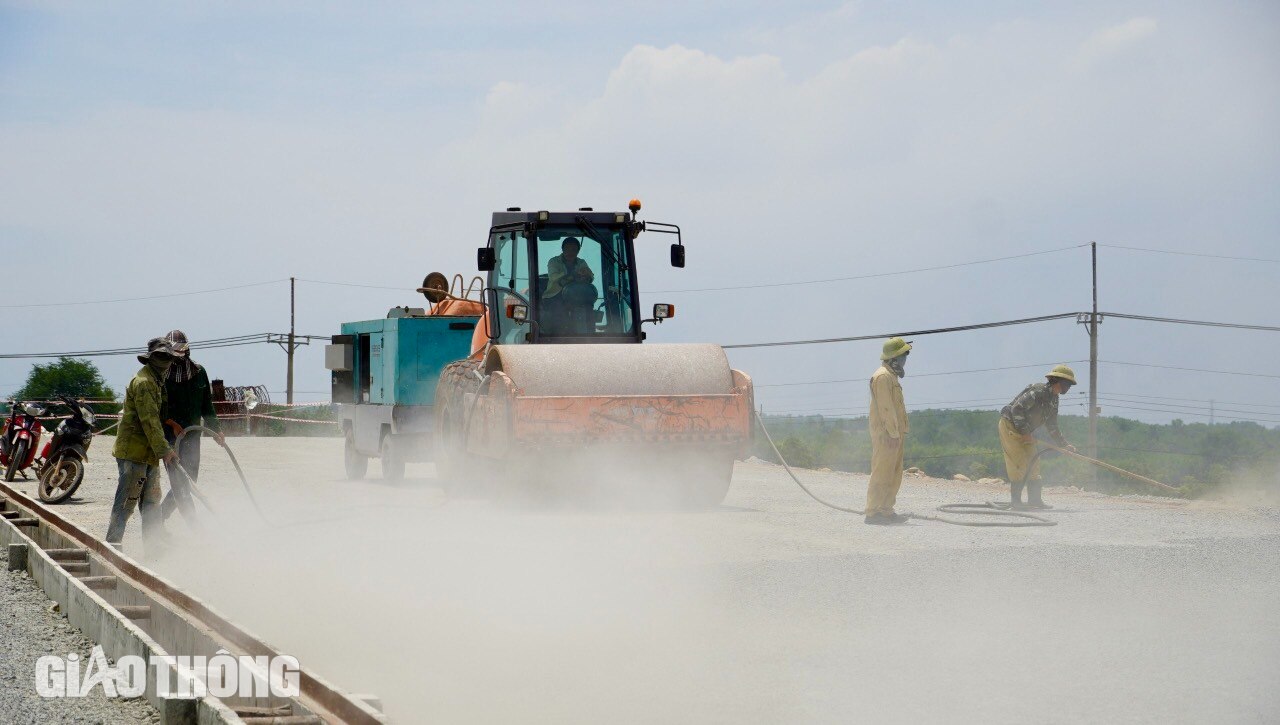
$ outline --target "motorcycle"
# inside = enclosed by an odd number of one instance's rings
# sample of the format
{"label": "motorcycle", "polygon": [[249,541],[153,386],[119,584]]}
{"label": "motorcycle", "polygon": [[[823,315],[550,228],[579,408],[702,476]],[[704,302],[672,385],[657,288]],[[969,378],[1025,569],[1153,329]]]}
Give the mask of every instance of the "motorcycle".
{"label": "motorcycle", "polygon": [[71,410],[71,415],[60,422],[36,463],[36,470],[39,482],[38,495],[43,502],[54,504],[62,502],[72,496],[84,478],[88,449],[94,436],[93,427],[97,419],[88,405],[69,397],[61,397],[62,402]]}
{"label": "motorcycle", "polygon": [[36,457],[36,451],[43,429],[37,418],[45,413],[45,408],[34,403],[23,404],[10,400],[10,414],[0,429],[0,465],[5,465],[4,478],[5,482],[12,482],[17,473],[32,466]]}

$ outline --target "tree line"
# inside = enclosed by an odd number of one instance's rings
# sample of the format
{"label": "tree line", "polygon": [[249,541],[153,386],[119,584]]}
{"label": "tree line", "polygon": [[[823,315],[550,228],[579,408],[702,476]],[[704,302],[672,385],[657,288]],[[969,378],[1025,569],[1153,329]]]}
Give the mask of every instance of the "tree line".
{"label": "tree line", "polygon": [[[1098,419],[1099,460],[1180,488],[1182,497],[1199,497],[1239,481],[1280,487],[1280,430],[1242,421],[1214,425],[1173,420],[1170,424],[1152,424],[1124,418],[1109,417]],[[910,429],[904,452],[905,466],[915,466],[934,477],[949,478],[959,473],[976,480],[983,477],[1006,478],[997,429],[999,412],[984,410],[923,410],[910,413]],[[867,418],[829,418],[821,416],[765,416],[765,424],[784,457],[794,466],[864,473],[870,472],[871,446]],[[1172,494],[1050,451],[1042,457],[1042,470],[1047,484],[1071,484],[1112,493]],[[1060,430],[1083,454],[1088,436],[1088,420],[1086,416],[1060,415]],[[778,462],[762,435],[753,442],[753,454],[763,460]]]}

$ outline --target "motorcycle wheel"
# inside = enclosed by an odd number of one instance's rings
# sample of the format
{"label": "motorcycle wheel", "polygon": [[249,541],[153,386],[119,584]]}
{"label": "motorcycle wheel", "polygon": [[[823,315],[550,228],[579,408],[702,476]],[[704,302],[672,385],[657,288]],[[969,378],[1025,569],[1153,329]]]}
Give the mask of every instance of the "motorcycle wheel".
{"label": "motorcycle wheel", "polygon": [[77,456],[65,456],[45,469],[45,475],[41,476],[38,490],[39,498],[46,503],[56,504],[68,499],[75,491],[83,479],[84,473],[83,463]]}
{"label": "motorcycle wheel", "polygon": [[21,440],[15,445],[4,475],[5,482],[12,482],[26,457],[29,445],[29,441]]}

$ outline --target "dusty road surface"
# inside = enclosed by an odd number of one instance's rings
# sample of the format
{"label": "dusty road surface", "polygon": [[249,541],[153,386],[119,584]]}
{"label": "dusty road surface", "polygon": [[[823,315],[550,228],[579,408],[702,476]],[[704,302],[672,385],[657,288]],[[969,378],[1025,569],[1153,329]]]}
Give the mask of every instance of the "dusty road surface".
{"label": "dusty road surface", "polygon": [[[534,510],[479,500],[446,501],[428,464],[410,466],[406,482],[382,483],[376,460],[364,482],[342,480],[340,442],[333,439],[232,439],[268,521],[255,514],[223,454],[206,440],[202,488],[218,510],[197,534],[177,515],[168,524],[178,543],[169,551],[144,552],[134,518],[126,550],[349,691],[380,693],[394,721],[589,723],[996,722],[1264,723],[1280,720],[1280,512],[1273,507],[1112,497],[1055,488],[1047,491],[1058,526],[1046,529],[978,529],[923,522],[888,529],[820,507],[803,496],[776,466],[739,463],[726,505],[710,512]],[[89,478],[64,512],[101,535],[115,482],[109,437],[96,442]],[[899,510],[926,512],[943,502],[992,500],[1000,488],[908,477]],[[865,476],[802,472],[824,496],[861,506]],[[644,462],[618,463],[632,472]]]}

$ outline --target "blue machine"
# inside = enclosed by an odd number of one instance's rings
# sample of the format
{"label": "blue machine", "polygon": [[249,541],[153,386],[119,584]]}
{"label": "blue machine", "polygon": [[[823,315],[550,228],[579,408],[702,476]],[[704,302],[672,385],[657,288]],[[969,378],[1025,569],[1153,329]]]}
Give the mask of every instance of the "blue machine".
{"label": "blue machine", "polygon": [[439,375],[446,365],[470,355],[472,335],[479,317],[429,316],[420,308],[393,307],[384,319],[342,323],[340,332],[326,348],[326,368],[332,371],[332,402],[345,436],[346,471],[349,478],[363,477],[369,457],[381,457],[384,479],[399,480],[403,475],[405,461],[432,460],[431,434],[434,423],[434,399]]}

